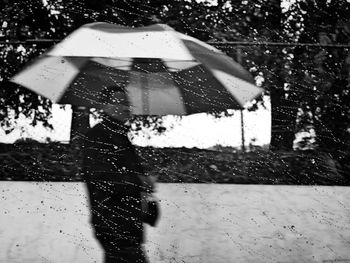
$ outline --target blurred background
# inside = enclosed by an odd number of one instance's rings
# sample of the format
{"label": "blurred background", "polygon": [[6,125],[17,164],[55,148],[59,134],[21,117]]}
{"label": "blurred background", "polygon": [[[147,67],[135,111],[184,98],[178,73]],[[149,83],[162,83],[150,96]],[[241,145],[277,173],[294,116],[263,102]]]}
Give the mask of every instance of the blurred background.
{"label": "blurred background", "polygon": [[8,81],[15,74],[28,62],[40,55],[81,25],[97,21],[102,21],[129,26],[142,26],[157,23],[167,24],[179,31],[211,44],[226,53],[252,73],[257,85],[265,89],[265,93],[248,105],[246,109],[187,116],[139,117],[132,120],[130,136],[137,148],[148,172],[157,175],[160,182],[191,182],[328,185],[349,185],[350,154],[349,139],[350,107],[349,103],[350,75],[350,2],[343,0],[305,1],[301,0],[245,1],[137,1],[129,2],[114,0],[56,1],[2,1],[0,28],[0,123],[1,127],[0,136],[1,180],[79,181],[80,158],[78,146],[70,139],[98,121],[93,111],[68,105],[58,105]]}

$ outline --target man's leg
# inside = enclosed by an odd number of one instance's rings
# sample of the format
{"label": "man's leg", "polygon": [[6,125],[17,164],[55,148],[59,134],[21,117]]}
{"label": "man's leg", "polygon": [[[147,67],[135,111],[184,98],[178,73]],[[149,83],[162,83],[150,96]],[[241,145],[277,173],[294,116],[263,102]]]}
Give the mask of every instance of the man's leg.
{"label": "man's leg", "polygon": [[124,187],[121,189],[118,185],[116,190],[119,194],[114,195],[109,204],[109,206],[114,208],[111,215],[113,223],[115,223],[115,227],[113,229],[111,238],[112,240],[112,246],[110,246],[111,250],[107,252],[108,258],[105,262],[114,262],[112,261],[107,261],[117,259],[121,262],[129,262],[146,263],[147,261],[142,245],[143,241],[143,228],[142,217],[141,196],[140,192],[133,187]]}
{"label": "man's leg", "polygon": [[141,245],[139,246],[125,247],[113,248],[113,251],[109,252],[107,251],[105,254],[105,259],[104,263],[134,263],[147,263],[148,261],[146,257],[145,253]]}
{"label": "man's leg", "polygon": [[92,222],[94,226],[96,236],[105,251],[105,263],[116,262],[134,262],[144,263],[148,262],[142,247],[143,239],[143,228],[141,208],[141,197],[140,192],[133,187],[129,186],[123,186],[110,182],[93,182],[88,185],[91,204],[92,216]]}

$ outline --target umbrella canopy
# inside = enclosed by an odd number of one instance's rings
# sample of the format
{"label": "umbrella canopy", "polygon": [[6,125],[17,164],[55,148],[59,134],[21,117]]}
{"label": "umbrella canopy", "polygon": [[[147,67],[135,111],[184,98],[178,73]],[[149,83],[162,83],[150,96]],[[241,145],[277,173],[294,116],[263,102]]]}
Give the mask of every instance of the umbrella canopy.
{"label": "umbrella canopy", "polygon": [[263,90],[255,86],[254,82],[250,74],[232,59],[213,47],[197,39],[178,32],[166,25],[160,24],[137,28],[130,28],[118,25],[99,22],[85,25],[76,30],[46,53],[34,61],[10,80],[60,104],[69,104],[97,108],[102,108],[105,94],[103,90],[107,88],[116,88],[125,90],[134,115],[185,115],[194,113],[218,111],[241,108],[249,101],[261,94]]}

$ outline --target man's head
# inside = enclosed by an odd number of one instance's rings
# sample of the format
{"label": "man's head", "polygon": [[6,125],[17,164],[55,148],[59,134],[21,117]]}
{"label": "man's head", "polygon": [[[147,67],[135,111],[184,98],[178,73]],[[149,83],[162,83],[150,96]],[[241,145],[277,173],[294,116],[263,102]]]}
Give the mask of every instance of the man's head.
{"label": "man's head", "polygon": [[127,97],[126,93],[122,90],[118,89],[109,88],[107,92],[104,92],[102,110],[108,115],[113,118],[123,122],[127,120],[127,119],[131,117],[131,111]]}

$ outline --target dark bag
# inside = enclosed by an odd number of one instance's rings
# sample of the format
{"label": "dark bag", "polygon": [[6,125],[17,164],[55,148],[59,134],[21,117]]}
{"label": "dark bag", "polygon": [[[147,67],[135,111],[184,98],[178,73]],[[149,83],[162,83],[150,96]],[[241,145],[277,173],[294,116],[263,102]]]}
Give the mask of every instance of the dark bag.
{"label": "dark bag", "polygon": [[143,192],[142,195],[142,221],[147,224],[148,224],[153,227],[155,227],[159,219],[160,215],[160,210],[159,201],[150,193]]}

